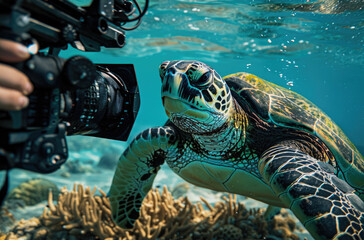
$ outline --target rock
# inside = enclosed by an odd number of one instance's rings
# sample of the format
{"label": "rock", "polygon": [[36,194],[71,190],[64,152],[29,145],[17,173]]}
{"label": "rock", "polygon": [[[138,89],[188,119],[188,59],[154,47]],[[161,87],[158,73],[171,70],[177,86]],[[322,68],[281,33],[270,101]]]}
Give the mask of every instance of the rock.
{"label": "rock", "polygon": [[186,196],[188,192],[190,189],[190,184],[186,183],[187,182],[184,182],[177,184],[173,189],[171,193],[172,193],[172,195],[175,199],[179,199],[178,198]]}
{"label": "rock", "polygon": [[76,159],[70,159],[62,166],[64,171],[69,173],[70,174],[87,173],[94,173],[95,171],[93,167],[89,165],[86,165],[82,164],[82,162]]}
{"label": "rock", "polygon": [[115,169],[116,166],[120,157],[120,154],[118,153],[114,153],[110,152],[105,154],[100,158],[98,165],[96,166],[99,167],[112,170]]}
{"label": "rock", "polygon": [[221,227],[218,231],[215,236],[217,240],[228,240],[226,239],[233,240],[238,240],[243,239],[243,237],[242,230],[235,226],[230,224],[229,224]]}
{"label": "rock", "polygon": [[70,173],[66,171],[64,172],[63,172],[59,175],[65,178],[70,178],[71,177],[71,173]]}

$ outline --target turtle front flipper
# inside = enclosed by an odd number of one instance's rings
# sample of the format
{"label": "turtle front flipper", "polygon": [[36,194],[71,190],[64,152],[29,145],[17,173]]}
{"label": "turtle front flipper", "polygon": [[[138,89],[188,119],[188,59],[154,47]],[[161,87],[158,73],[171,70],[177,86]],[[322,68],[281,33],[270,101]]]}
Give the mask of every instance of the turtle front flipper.
{"label": "turtle front flipper", "polygon": [[259,170],[264,179],[271,187],[276,194],[293,212],[315,239],[364,239],[364,203],[355,193],[354,189],[344,181],[338,178],[335,174],[335,169],[329,164],[319,161],[297,149],[297,145],[280,144],[270,148],[263,153],[260,159],[259,166]]}
{"label": "turtle front flipper", "polygon": [[165,126],[166,127],[151,128],[144,131],[138,135],[124,152],[120,158],[113,179],[109,194],[112,214],[114,220],[116,224],[123,228],[132,228],[134,223],[139,216],[139,211],[143,200],[145,196],[151,188],[155,177],[160,167],[164,162],[176,140],[174,132],[171,127]]}

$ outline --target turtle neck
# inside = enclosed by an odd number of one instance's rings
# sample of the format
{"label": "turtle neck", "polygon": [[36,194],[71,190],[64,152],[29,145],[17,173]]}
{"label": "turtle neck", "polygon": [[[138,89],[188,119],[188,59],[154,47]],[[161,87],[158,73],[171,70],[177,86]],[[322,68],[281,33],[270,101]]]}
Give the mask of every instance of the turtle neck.
{"label": "turtle neck", "polygon": [[222,155],[228,151],[233,151],[237,148],[241,148],[245,143],[247,119],[246,115],[243,109],[234,101],[234,103],[229,113],[230,116],[225,124],[221,128],[216,131],[212,133],[200,135],[193,135],[193,137],[204,150],[213,153],[217,155]]}

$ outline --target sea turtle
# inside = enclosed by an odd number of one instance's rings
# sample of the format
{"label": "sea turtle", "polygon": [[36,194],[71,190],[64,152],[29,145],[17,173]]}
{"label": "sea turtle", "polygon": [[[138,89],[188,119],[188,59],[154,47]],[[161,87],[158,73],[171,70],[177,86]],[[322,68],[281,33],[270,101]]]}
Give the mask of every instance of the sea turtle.
{"label": "sea turtle", "polygon": [[237,73],[221,78],[217,72],[205,64],[197,61],[165,61],[159,68],[162,85],[162,101],[169,119],[164,126],[147,129],[137,136],[123,154],[118,163],[110,191],[110,199],[113,218],[118,225],[124,228],[131,228],[138,217],[142,200],[151,188],[154,179],[161,165],[166,162],[173,171],[187,181],[196,185],[210,189],[244,195],[277,207],[290,208],[315,239],[364,239],[364,161],[363,157],[335,123],[311,102],[298,94],[247,73]]}

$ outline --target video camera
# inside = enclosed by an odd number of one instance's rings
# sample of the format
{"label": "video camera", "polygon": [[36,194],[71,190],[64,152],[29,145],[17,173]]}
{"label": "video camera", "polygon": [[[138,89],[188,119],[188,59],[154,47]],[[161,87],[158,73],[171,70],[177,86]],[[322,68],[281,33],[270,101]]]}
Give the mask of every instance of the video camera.
{"label": "video camera", "polygon": [[[45,52],[34,55],[24,62],[11,65],[25,73],[34,85],[34,91],[29,97],[29,107],[19,111],[0,111],[0,170],[15,168],[20,168],[42,173],[52,172],[59,168],[66,160],[68,156],[68,150],[65,136],[79,134],[126,141],[129,135],[139,109],[139,91],[133,64],[101,64],[95,65],[87,58],[80,56],[76,56],[66,59],[58,57],[60,50],[66,49],[69,44],[82,51],[100,51],[100,47],[115,48],[122,48],[125,43],[125,36],[124,31],[135,29],[139,24],[148,7],[148,0],[142,12],[136,0],[93,0],[88,7],[79,7],[66,0],[0,0],[0,38],[10,39],[21,43],[27,46],[33,46],[36,40]],[[137,20],[135,27],[128,28],[123,25]],[[140,15],[133,16],[137,9]]]}

